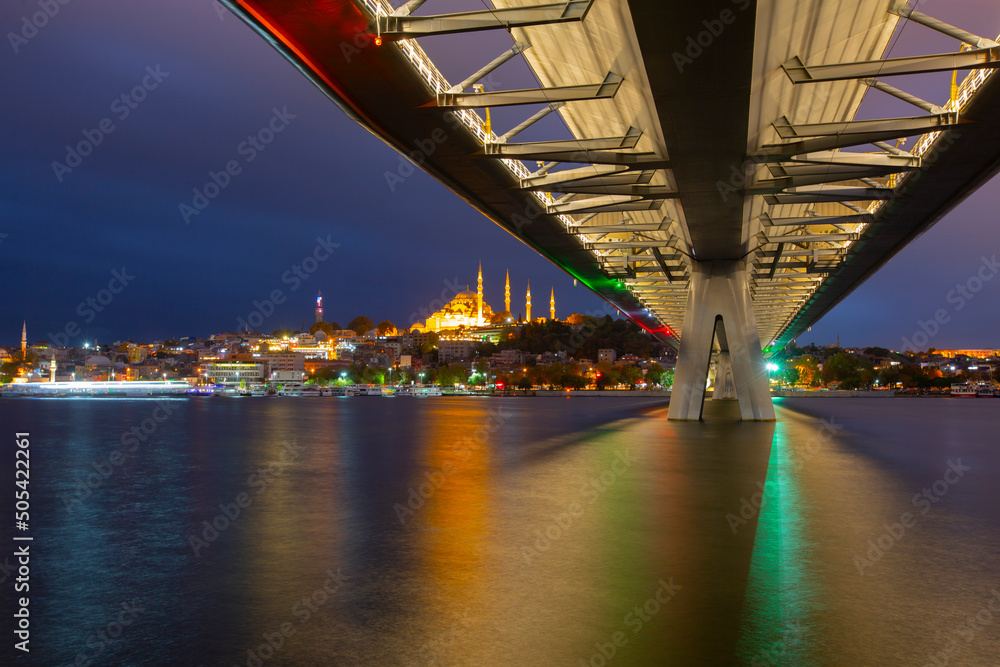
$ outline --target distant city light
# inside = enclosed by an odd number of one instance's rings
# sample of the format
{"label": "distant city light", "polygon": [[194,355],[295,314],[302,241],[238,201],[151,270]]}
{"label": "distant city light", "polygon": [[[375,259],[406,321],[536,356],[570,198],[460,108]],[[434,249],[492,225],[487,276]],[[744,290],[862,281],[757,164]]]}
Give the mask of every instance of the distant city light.
{"label": "distant city light", "polygon": [[767,369],[769,372],[773,372],[779,370],[779,366],[776,364],[772,363],[768,363],[767,365]]}

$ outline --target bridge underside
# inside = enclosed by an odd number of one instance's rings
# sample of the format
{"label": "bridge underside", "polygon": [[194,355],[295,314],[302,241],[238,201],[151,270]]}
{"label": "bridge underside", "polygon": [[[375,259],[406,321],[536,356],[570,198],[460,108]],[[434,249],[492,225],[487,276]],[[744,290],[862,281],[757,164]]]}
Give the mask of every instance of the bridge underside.
{"label": "bridge underside", "polygon": [[[415,16],[420,0],[395,8],[380,0],[223,0],[353,118],[449,187],[482,213],[571,274],[659,339],[681,347],[670,418],[699,419],[712,347],[746,419],[773,420],[763,359],[801,333],[904,247],[1000,170],[1000,84],[990,74],[1000,57],[996,44],[911,12],[901,0],[717,0],[695,3],[684,0],[577,0],[539,5],[539,0],[494,0],[494,8],[456,15]],[[508,28],[514,48],[458,85],[447,82],[419,46],[417,37],[492,28]],[[881,60],[901,15],[957,37],[973,48],[965,53],[904,62]],[[944,109],[887,85],[890,75],[956,69],[975,70]],[[494,66],[523,55],[541,85],[540,89],[466,92]],[[907,100],[922,109],[911,117],[854,122],[863,97],[872,88]],[[550,112],[558,112],[574,138],[517,144],[516,134]],[[494,134],[473,109],[526,104],[528,120],[503,135]]]}

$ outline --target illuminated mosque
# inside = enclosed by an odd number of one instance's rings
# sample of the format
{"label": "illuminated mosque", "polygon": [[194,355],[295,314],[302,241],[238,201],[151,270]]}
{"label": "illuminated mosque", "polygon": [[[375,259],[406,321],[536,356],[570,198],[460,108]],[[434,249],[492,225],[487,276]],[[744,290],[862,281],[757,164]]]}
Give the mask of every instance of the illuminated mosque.
{"label": "illuminated mosque", "polygon": [[[458,294],[440,310],[430,315],[424,324],[416,323],[410,329],[414,332],[437,332],[462,328],[470,328],[490,326],[495,314],[493,310],[483,299],[483,279],[481,262],[479,268],[477,291],[467,290]],[[510,315],[510,281],[508,272],[506,277],[505,296],[505,312]],[[527,320],[531,319],[530,284],[526,296]],[[551,318],[555,319],[554,290],[551,295],[550,308]]]}

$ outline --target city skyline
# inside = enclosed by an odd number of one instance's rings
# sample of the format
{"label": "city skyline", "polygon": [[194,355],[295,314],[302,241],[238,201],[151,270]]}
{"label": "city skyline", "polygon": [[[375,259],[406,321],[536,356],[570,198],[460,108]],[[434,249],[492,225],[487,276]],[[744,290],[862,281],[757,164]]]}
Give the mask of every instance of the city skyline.
{"label": "city skyline", "polygon": [[[311,295],[303,291],[282,290],[281,304],[270,300],[273,291],[262,299],[250,299],[250,314],[257,313],[263,317],[263,323],[256,329],[261,333],[282,330],[305,331],[322,316],[322,321],[340,324],[343,328],[355,317],[366,316],[377,323],[384,320],[392,321],[401,331],[421,322],[442,302],[446,303],[463,291],[473,291],[473,280],[452,279],[443,281],[443,288],[423,306],[410,312],[406,318],[395,319],[381,315],[379,306],[361,306],[362,312],[348,312],[346,306],[329,308],[329,290],[325,301],[320,287]],[[106,329],[107,336],[99,335],[98,329],[86,329],[85,321],[112,304],[114,299],[113,289],[102,289],[80,302],[73,318],[61,327],[45,332],[44,336],[28,335],[29,346],[43,340],[60,347],[77,347],[96,340],[174,340],[187,337],[200,337],[214,333],[244,331],[248,315],[240,316],[229,327],[220,325],[197,331],[178,332],[168,336],[162,333],[149,336],[123,336]],[[833,328],[834,324],[821,321],[817,333],[807,332],[797,339],[797,345],[840,346],[840,339],[843,334],[855,343],[844,342],[844,347],[858,348],[874,346],[897,350],[921,350],[933,347],[940,349],[1000,349],[1000,333],[980,344],[967,344],[959,334],[940,339],[954,342],[949,345],[934,345],[939,335],[927,336],[928,332],[946,330],[950,321],[934,328],[934,313],[930,312],[926,319],[916,321],[911,332],[895,344],[862,340],[860,336],[850,331],[842,332]],[[528,317],[527,305],[530,301],[530,280],[524,279],[524,293],[517,289],[518,279],[510,286],[510,270],[506,269],[502,298],[491,299],[490,293],[499,292],[501,288],[487,287],[493,281],[483,280],[484,305],[503,300],[505,304],[512,294],[522,293],[520,309],[517,300],[511,300],[514,318]],[[597,307],[586,311],[564,311],[564,317],[574,313],[599,316],[610,314],[616,318],[624,318],[614,307],[601,301],[579,286],[574,287],[597,300]],[[968,291],[949,290],[941,299],[942,303],[961,299],[968,304],[979,295]],[[0,335],[0,345],[10,348],[18,346],[13,336],[8,343],[6,332]],[[16,332],[19,341],[23,336],[26,323],[32,318],[21,317],[22,327]],[[111,294],[111,302],[104,306],[102,292]],[[881,305],[866,303],[865,308],[879,309]],[[820,338],[828,329],[830,333],[830,341]],[[545,312],[549,312],[549,300],[545,300]],[[845,308],[845,304],[839,304],[834,311]],[[68,334],[78,329],[80,333],[74,336]],[[292,281],[291,286],[302,284]],[[168,324],[168,328],[177,328]]]}
{"label": "city skyline", "polygon": [[[346,118],[233,16],[209,4],[183,0],[162,9],[153,22],[147,9],[117,1],[83,14],[67,8],[0,62],[0,69],[20,95],[21,103],[0,110],[11,134],[0,192],[7,206],[0,216],[0,280],[10,287],[0,307],[4,344],[16,344],[16,324],[27,317],[39,333],[58,333],[72,322],[96,339],[148,338],[230,328],[277,288],[289,298],[270,315],[271,328],[299,328],[315,290],[324,290],[328,320],[364,314],[406,325],[413,310],[436,299],[449,280],[467,282],[464,257],[482,256],[484,270],[496,275],[509,266],[514,274],[560,290],[560,313],[599,311],[607,306],[554,265],[488,221],[453,194]],[[948,302],[949,294],[994,256],[993,217],[1000,199],[1000,185],[991,182],[904,250],[798,340],[826,344],[840,335],[845,345],[868,343],[898,348],[943,307],[950,319],[935,335],[936,347],[995,347],[1000,331],[997,303],[1000,281],[989,282],[961,311]],[[1000,21],[1000,7],[959,3],[937,9],[941,18],[966,26]],[[954,46],[945,37],[910,27],[901,31],[891,53],[897,56]],[[427,43],[450,77],[463,70],[460,41]],[[935,101],[947,95],[947,75],[916,83],[913,91]],[[893,103],[871,95],[861,110],[871,116],[901,110]],[[110,287],[122,288],[102,310],[78,306]],[[0,23],[14,31],[22,18],[22,7],[4,6]],[[531,76],[525,66],[497,72],[509,86]],[[283,277],[312,256],[316,265],[311,271]],[[71,155],[81,142],[92,144],[86,154]],[[189,35],[182,48],[172,36]]]}

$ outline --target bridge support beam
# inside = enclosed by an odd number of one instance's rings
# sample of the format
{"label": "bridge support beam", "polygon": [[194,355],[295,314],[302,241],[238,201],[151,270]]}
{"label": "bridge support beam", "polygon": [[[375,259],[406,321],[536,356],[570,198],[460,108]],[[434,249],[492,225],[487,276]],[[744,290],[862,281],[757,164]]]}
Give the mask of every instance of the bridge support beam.
{"label": "bridge support beam", "polygon": [[697,421],[701,419],[713,344],[717,339],[721,350],[719,369],[724,372],[723,381],[731,368],[733,386],[740,405],[742,419],[746,421],[775,421],[775,415],[770,395],[768,376],[762,352],[750,295],[746,265],[743,260],[727,261],[694,262],[674,383],[668,415],[671,420]]}

